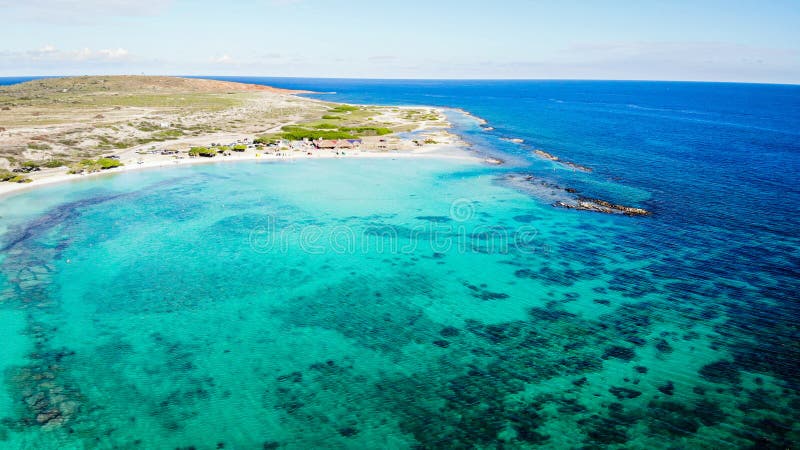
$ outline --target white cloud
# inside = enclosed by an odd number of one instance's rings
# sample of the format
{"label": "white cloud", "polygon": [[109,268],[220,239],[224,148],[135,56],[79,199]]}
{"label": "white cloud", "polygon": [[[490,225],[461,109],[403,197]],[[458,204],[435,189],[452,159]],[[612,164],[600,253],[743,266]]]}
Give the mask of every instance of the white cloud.
{"label": "white cloud", "polygon": [[42,54],[47,54],[57,52],[56,48],[54,46],[50,45],[46,45],[37,51]]}
{"label": "white cloud", "polygon": [[130,56],[130,52],[126,49],[122,48],[93,50],[89,48],[84,48],[73,50],[61,50],[52,45],[48,44],[38,49],[19,52],[2,52],[1,56],[11,62],[21,63],[40,62],[68,62],[93,61],[97,62],[110,61],[118,61],[127,60]]}
{"label": "white cloud", "polygon": [[128,57],[129,53],[128,50],[121,48],[117,48],[115,49],[102,49],[97,51],[97,54],[102,56],[108,59],[122,59]]}
{"label": "white cloud", "polygon": [[27,0],[23,2],[12,0],[0,0],[0,8],[3,12],[4,18],[25,21],[50,23],[83,25],[92,22],[99,17],[144,17],[157,15],[165,11],[172,4],[174,0]]}
{"label": "white cloud", "polygon": [[235,62],[233,58],[227,54],[218,57],[212,58],[211,57],[211,61],[212,63],[223,64],[230,64]]}

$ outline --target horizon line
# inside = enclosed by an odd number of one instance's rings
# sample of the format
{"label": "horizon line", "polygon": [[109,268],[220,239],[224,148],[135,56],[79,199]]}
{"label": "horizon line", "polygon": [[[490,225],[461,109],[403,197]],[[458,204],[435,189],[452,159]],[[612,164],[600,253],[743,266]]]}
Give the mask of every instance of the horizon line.
{"label": "horizon line", "polygon": [[572,81],[595,82],[615,82],[690,83],[725,84],[746,84],[788,86],[800,86],[800,82],[754,81],[725,81],[713,80],[669,79],[583,78],[436,78],[409,78],[359,77],[317,76],[284,76],[262,75],[219,75],[153,74],[136,73],[122,74],[100,74],[60,75],[1,75],[0,79],[9,78],[28,78],[32,79],[101,76],[113,77],[118,76],[157,76],[181,78],[199,78],[204,79],[227,78],[253,78],[327,80],[354,80],[377,81]]}

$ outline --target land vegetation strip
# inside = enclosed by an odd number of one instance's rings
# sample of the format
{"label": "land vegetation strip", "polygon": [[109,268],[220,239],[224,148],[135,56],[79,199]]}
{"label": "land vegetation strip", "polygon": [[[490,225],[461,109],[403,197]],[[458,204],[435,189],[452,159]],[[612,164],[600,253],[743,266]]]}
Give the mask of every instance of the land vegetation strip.
{"label": "land vegetation strip", "polygon": [[[300,92],[249,84],[210,80],[169,77],[134,76],[88,76],[37,80],[0,88],[0,179],[13,182],[29,182],[37,171],[58,169],[76,174],[117,167],[123,163],[110,163],[110,159],[149,149],[166,148],[187,153],[201,141],[222,142],[235,136],[248,137],[256,144],[264,145],[282,140],[357,139],[425,129],[446,129],[449,125],[443,114],[435,109],[345,105],[304,98],[293,95]],[[429,137],[426,142],[436,142]]]}

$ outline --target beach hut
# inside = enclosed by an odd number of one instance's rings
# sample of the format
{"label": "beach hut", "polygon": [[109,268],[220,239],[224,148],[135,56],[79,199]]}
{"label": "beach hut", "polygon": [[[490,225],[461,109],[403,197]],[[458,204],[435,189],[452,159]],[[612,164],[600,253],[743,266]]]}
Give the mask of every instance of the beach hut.
{"label": "beach hut", "polygon": [[319,139],[315,141],[314,140],[313,144],[315,148],[320,149],[336,149],[338,144],[336,140],[327,140]]}

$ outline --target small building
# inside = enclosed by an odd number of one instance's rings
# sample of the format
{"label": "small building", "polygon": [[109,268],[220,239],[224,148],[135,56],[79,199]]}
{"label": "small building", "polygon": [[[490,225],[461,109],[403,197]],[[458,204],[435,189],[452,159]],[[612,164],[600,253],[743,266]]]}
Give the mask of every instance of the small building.
{"label": "small building", "polygon": [[320,139],[312,142],[315,148],[320,149],[333,149],[337,148],[338,144],[338,141],[334,140],[324,140]]}

